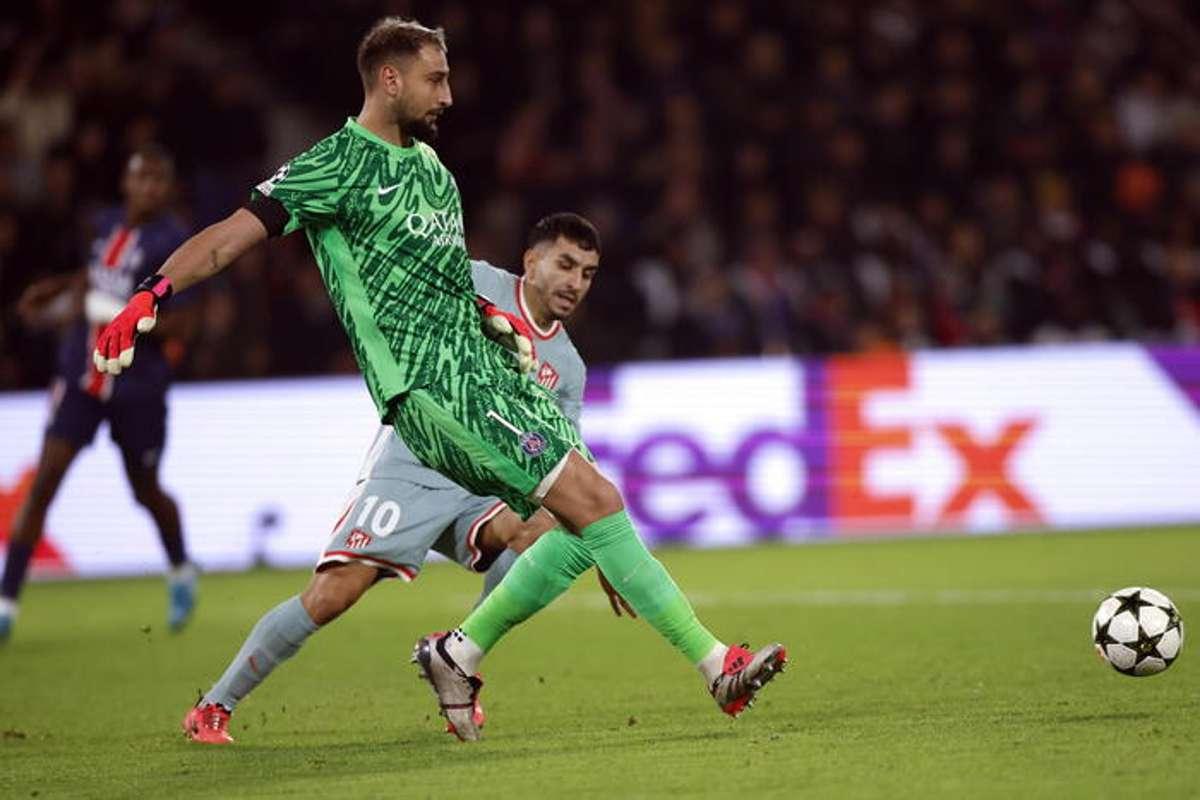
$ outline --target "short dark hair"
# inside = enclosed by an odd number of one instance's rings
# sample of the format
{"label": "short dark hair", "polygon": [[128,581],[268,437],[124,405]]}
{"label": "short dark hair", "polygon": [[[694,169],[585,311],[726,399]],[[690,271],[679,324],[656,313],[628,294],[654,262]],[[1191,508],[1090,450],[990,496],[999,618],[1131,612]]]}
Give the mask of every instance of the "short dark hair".
{"label": "short dark hair", "polygon": [[600,236],[595,226],[581,215],[571,212],[557,212],[544,217],[537,222],[530,231],[526,247],[531,248],[543,242],[553,243],[561,236],[584,250],[596,252],[598,256],[601,251]]}
{"label": "short dark hair", "polygon": [[429,28],[416,21],[389,15],[380,19],[369,29],[360,41],[357,51],[357,67],[365,89],[374,86],[376,72],[381,65],[390,58],[417,54],[424,45],[435,45],[443,50],[447,49],[443,28]]}

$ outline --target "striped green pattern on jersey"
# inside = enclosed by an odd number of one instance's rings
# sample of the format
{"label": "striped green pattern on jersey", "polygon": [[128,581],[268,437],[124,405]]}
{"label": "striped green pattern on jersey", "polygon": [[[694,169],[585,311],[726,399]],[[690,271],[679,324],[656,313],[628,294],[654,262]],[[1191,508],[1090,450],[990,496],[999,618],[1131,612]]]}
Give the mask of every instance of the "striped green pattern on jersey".
{"label": "striped green pattern on jersey", "polygon": [[382,417],[392,397],[450,374],[482,344],[465,242],[461,201],[454,178],[429,146],[418,141],[408,148],[387,143],[349,118],[344,126],[283,166],[276,174],[256,187],[257,193],[278,200],[291,215],[285,233],[303,228],[329,294],[348,335],[374,401]]}

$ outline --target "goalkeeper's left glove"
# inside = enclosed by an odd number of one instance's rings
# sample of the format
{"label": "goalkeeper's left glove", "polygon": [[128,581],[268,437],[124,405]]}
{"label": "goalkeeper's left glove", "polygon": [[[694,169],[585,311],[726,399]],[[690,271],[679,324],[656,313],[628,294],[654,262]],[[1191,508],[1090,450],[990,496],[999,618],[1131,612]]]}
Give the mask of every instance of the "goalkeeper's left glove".
{"label": "goalkeeper's left glove", "polygon": [[537,370],[538,364],[532,331],[526,322],[515,315],[501,309],[485,297],[477,294],[476,303],[483,317],[483,329],[486,335],[512,352],[516,358],[519,371],[523,374],[530,374]]}
{"label": "goalkeeper's left glove", "polygon": [[98,372],[116,375],[131,365],[134,355],[134,342],[138,333],[148,333],[156,324],[158,305],[170,297],[172,290],[170,279],[156,273],[143,281],[125,306],[97,336],[93,359]]}

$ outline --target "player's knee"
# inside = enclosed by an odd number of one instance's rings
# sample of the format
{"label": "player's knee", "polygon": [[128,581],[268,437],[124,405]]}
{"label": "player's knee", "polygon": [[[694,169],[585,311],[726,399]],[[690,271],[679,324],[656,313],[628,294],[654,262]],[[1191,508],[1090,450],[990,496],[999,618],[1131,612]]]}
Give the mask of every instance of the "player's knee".
{"label": "player's knee", "polygon": [[533,545],[542,534],[542,531],[532,528],[525,528],[508,539],[505,543],[506,549],[510,550],[517,554],[522,553]]}
{"label": "player's knee", "polygon": [[52,500],[63,477],[65,470],[52,469],[54,470],[39,470],[30,488],[28,496],[31,503],[40,506],[48,505]]}
{"label": "player's knee", "polygon": [[136,484],[132,487],[133,497],[137,504],[146,508],[152,508],[160,502],[162,497],[162,492],[155,484]]}
{"label": "player's knee", "polygon": [[346,592],[333,590],[323,587],[310,587],[301,596],[301,601],[306,611],[316,625],[322,626],[334,620],[352,606],[357,599]]}
{"label": "player's knee", "polygon": [[582,487],[582,494],[587,516],[597,520],[621,511],[624,507],[623,500],[619,491],[613,483],[597,471],[593,470]]}
{"label": "player's knee", "polygon": [[316,625],[322,626],[335,619],[355,604],[373,581],[374,575],[361,572],[369,568],[362,567],[355,569],[356,565],[348,565],[318,573],[301,595],[302,604]]}
{"label": "player's knee", "polygon": [[592,465],[579,458],[572,458],[565,470],[544,499],[545,506],[573,532],[578,533],[593,522],[619,512],[624,508],[623,500],[617,487]]}
{"label": "player's knee", "polygon": [[51,486],[40,485],[35,482],[30,489],[26,502],[31,509],[38,512],[44,512],[47,508],[52,500],[55,493],[55,488]]}
{"label": "player's knee", "polygon": [[623,499],[618,489],[612,482],[605,478],[601,478],[595,499],[597,510],[604,516],[619,512],[624,509]]}

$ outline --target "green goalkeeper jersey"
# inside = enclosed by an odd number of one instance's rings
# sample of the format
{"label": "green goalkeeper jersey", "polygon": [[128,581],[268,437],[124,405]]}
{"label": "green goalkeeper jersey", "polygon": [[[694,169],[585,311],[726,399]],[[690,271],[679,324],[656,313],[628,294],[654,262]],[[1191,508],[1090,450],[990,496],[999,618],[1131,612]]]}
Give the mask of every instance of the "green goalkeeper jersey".
{"label": "green goalkeeper jersey", "polygon": [[303,228],[331,299],[344,326],[379,413],[384,416],[393,397],[432,382],[466,358],[481,338],[465,241],[461,199],[453,176],[427,144],[417,141],[405,148],[385,141],[350,118],[342,128],[288,162],[254,191],[280,202],[289,215],[284,234]]}

